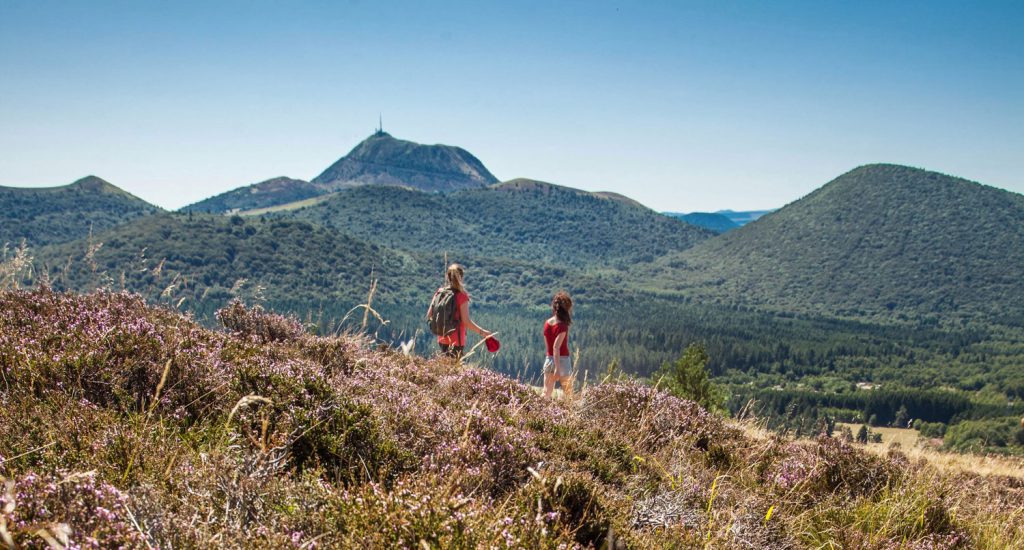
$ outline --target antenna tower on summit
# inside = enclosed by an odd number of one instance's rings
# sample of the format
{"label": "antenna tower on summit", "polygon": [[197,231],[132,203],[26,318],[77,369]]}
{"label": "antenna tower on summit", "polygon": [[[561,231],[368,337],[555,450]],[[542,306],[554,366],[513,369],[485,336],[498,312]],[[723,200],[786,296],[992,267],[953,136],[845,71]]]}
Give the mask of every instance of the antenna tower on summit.
{"label": "antenna tower on summit", "polygon": [[382,119],[382,114],[379,114],[379,122],[376,134],[382,134],[383,132]]}

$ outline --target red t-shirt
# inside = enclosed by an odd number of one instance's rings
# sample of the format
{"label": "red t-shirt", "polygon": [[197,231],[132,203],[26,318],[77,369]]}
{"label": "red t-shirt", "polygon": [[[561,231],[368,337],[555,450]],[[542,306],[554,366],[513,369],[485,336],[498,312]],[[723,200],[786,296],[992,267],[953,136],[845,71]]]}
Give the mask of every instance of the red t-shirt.
{"label": "red t-shirt", "polygon": [[466,325],[461,318],[461,311],[462,305],[468,303],[470,299],[469,295],[464,292],[455,292],[456,310],[455,317],[458,321],[458,329],[449,335],[438,336],[437,340],[439,344],[461,346],[465,346],[467,333]]}
{"label": "red t-shirt", "polygon": [[554,324],[545,321],[543,331],[546,342],[546,351],[548,356],[554,356],[553,349],[554,342],[559,334],[565,333],[567,335],[563,340],[559,349],[559,356],[569,356],[568,343],[568,334],[569,326],[564,323],[559,321]]}

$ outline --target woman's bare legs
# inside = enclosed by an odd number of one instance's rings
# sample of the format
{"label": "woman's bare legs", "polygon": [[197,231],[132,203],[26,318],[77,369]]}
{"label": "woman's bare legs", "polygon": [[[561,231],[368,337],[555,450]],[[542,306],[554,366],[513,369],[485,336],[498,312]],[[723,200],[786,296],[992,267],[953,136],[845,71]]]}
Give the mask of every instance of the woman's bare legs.
{"label": "woman's bare legs", "polygon": [[564,396],[571,399],[573,397],[574,387],[574,379],[571,375],[569,376],[560,377],[559,382],[563,391]]}
{"label": "woman's bare legs", "polygon": [[550,398],[554,390],[555,383],[557,379],[555,373],[544,373],[544,397]]}

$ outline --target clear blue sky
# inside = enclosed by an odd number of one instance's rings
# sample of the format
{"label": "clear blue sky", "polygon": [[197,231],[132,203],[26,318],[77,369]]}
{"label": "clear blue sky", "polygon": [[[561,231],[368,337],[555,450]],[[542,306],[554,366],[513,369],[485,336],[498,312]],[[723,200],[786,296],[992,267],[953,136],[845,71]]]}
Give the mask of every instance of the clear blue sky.
{"label": "clear blue sky", "polygon": [[1024,2],[624,2],[262,2],[0,1],[0,186],[59,185],[92,173],[165,208],[175,208],[229,189],[282,174],[309,180],[371,133],[382,111],[385,129],[400,139],[460,145],[479,157],[498,178],[529,177],[585,189],[618,191],[660,211],[775,208],[796,199],[850,168],[870,162],[892,162],[929,168],[1020,192],[1024,185]]}

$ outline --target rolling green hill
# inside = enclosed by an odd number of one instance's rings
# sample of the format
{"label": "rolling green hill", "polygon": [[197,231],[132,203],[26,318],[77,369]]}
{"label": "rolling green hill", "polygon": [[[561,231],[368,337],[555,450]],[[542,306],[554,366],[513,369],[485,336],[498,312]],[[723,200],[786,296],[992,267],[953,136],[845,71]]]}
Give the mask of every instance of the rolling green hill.
{"label": "rolling green hill", "polygon": [[158,212],[159,208],[140,199],[95,176],[88,176],[65,186],[45,188],[28,188],[0,187],[0,245],[6,242],[16,246],[23,239],[33,247],[79,239],[87,236],[90,231],[100,231],[131,220]]}
{"label": "rolling green hill", "polygon": [[181,211],[190,212],[225,213],[266,208],[299,201],[318,196],[323,194],[323,190],[309,182],[283,177],[279,177],[239,188],[233,190],[184,207]]}
{"label": "rolling green hill", "polygon": [[390,186],[366,186],[339,193],[315,205],[278,214],[324,225],[385,246],[442,255],[446,250],[454,260],[464,256],[499,257],[577,267],[627,269],[635,262],[650,262],[663,255],[685,249],[712,236],[710,232],[659,214],[627,198],[612,194],[597,194],[531,180],[519,179],[481,189],[465,190],[443,195],[426,193],[412,189]]}
{"label": "rolling green hill", "polygon": [[1024,324],[1024,196],[930,171],[894,165],[879,164],[857,167],[803,198],[752,223],[685,252],[660,260],[663,269],[656,276],[663,285],[704,300],[752,304],[777,310],[860,317],[885,316],[909,316],[922,319],[957,318]]}
{"label": "rolling green hill", "polygon": [[[177,304],[204,317],[233,297],[262,298],[277,309],[305,314],[319,312],[328,320],[338,321],[349,308],[364,301],[372,279],[380,281],[374,301],[391,315],[404,315],[407,308],[415,312],[417,324],[432,294],[443,279],[443,256],[382,246],[304,221],[285,218],[267,219],[169,213],[138,220],[94,235],[94,241],[103,245],[89,256],[87,239],[36,249],[38,263],[50,266],[48,277],[57,288],[86,290],[104,286],[135,291],[153,299]],[[468,267],[467,282],[475,303],[482,306],[543,307],[555,288],[565,288],[590,301],[606,301],[619,286],[611,281],[555,266],[505,258],[465,256],[458,259]],[[70,269],[64,266],[71,257]]]}
{"label": "rolling green hill", "polygon": [[680,219],[690,224],[707,229],[717,234],[724,233],[741,226],[733,221],[728,217],[722,214],[714,213],[704,213],[698,212],[686,214],[681,213],[665,212],[666,215]]}

